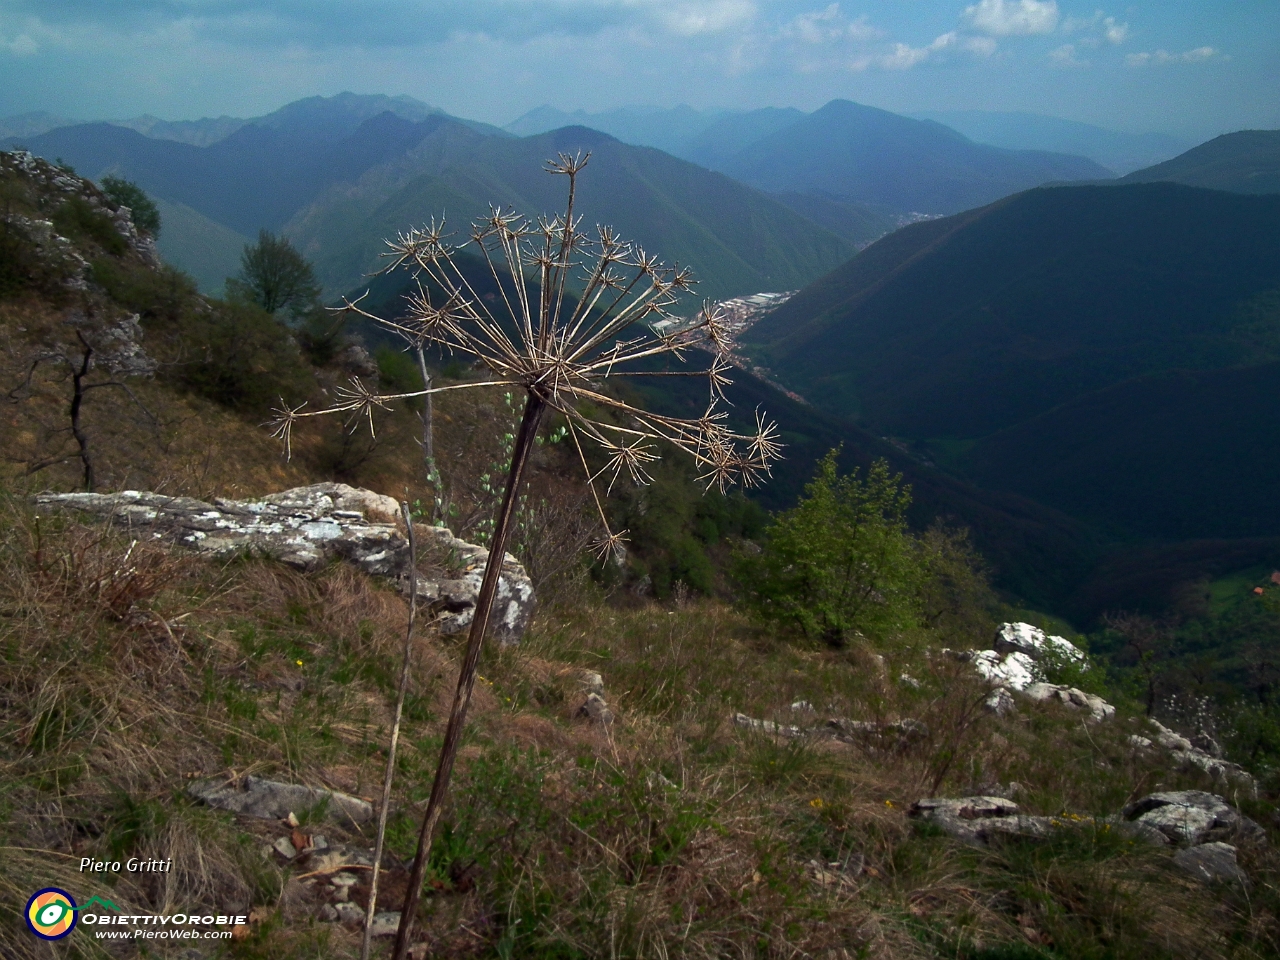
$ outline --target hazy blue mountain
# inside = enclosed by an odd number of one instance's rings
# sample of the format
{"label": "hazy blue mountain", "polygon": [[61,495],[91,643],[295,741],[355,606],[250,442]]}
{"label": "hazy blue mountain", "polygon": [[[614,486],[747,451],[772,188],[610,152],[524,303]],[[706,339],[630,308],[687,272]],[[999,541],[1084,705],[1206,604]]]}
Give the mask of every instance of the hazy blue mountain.
{"label": "hazy blue mountain", "polygon": [[777,200],[725,177],[651,148],[630,146],[598,131],[574,126],[526,138],[481,138],[468,141],[442,126],[416,146],[411,157],[371,170],[354,186],[331,189],[291,221],[286,231],[316,264],[318,274],[329,289],[342,291],[379,265],[385,237],[443,214],[464,236],[471,219],[486,214],[491,203],[509,205],[529,216],[562,211],[565,181],[542,172],[544,160],[561,152],[592,151],[591,163],[581,176],[578,209],[587,224],[608,224],[669,262],[689,265],[700,282],[696,296],[724,297],[759,291],[794,289],[836,267],[854,253],[854,245],[802,217]]}
{"label": "hazy blue mountain", "polygon": [[44,157],[62,157],[82,174],[96,179],[109,171],[123,174],[157,197],[186,205],[237,232],[252,236],[261,228],[276,230],[330,184],[353,181],[370,168],[401,155],[439,126],[467,127],[439,113],[415,123],[386,112],[356,124],[348,110],[330,118],[314,110],[295,110],[269,124],[250,123],[208,148],[150,138],[131,130],[107,124],[88,124],[57,129],[25,140],[26,146]]}
{"label": "hazy blue mountain", "polygon": [[1039,151],[1013,151],[976,143],[940,123],[912,119],[845,100],[834,100],[815,112],[774,133],[761,138],[719,165],[719,169],[742,181],[765,190],[827,195],[848,201],[881,207],[894,212],[951,213],[985,204],[1015,192],[1049,182],[1108,178],[1110,172],[1087,158]]}
{"label": "hazy blue mountain", "polygon": [[445,118],[491,136],[507,136],[505,132],[495,126],[454,116],[410,96],[362,95],[345,92],[328,98],[316,96],[292,102],[274,112],[250,121],[254,125],[271,129],[292,137],[322,141],[338,140],[352,135],[366,121],[387,113],[409,122],[421,122],[436,118]]}
{"label": "hazy blue mountain", "polygon": [[850,242],[860,249],[897,228],[899,224],[895,217],[863,205],[815,194],[792,193],[772,194],[778,200],[793,210]]}
{"label": "hazy blue mountain", "polygon": [[132,129],[150,138],[171,140],[196,146],[207,146],[224,139],[251,121],[224,115],[216,118],[204,118],[188,121],[166,121],[150,115],[144,115],[134,118],[110,121],[114,125]]}
{"label": "hazy blue mountain", "polygon": [[939,122],[977,142],[1008,149],[1049,151],[1084,156],[1119,174],[1124,174],[1159,162],[1179,154],[1191,145],[1186,141],[1161,133],[1129,134],[1085,123],[1033,113],[972,110],[930,111],[911,114],[914,118]]}
{"label": "hazy blue mountain", "polygon": [[1148,182],[1167,181],[1237,193],[1264,194],[1280,193],[1280,130],[1250,130],[1226,134],[1198,146],[1172,159],[1128,175],[1121,182]]}
{"label": "hazy blue mountain", "polygon": [[45,111],[34,111],[3,118],[0,118],[0,138],[26,138],[40,135],[58,127],[70,125],[80,122],[51,114]]}
{"label": "hazy blue mountain", "polygon": [[677,156],[685,156],[687,146],[729,112],[722,110],[699,111],[685,104],[670,109],[644,106],[628,106],[608,111],[591,113],[581,110],[567,112],[548,106],[535,108],[505,127],[508,132],[520,136],[531,136],[570,126],[582,126],[601,131],[625,143],[654,147]]}
{"label": "hazy blue mountain", "polygon": [[225,278],[238,274],[240,267],[240,257],[245,244],[252,242],[250,238],[212,220],[187,205],[156,198],[162,221],[162,229],[156,245],[164,261],[192,275],[203,293],[216,296],[222,295]]}
{"label": "hazy blue mountain", "polygon": [[674,153],[679,156],[712,169],[717,169],[731,157],[758,140],[787,128],[807,115],[794,108],[770,108],[728,113],[707,126]]}
{"label": "hazy blue mountain", "polygon": [[[1272,494],[1275,474],[1266,450],[1280,449],[1280,417],[1261,409],[1280,362],[1280,196],[1251,196],[1157,183],[1116,186],[1064,186],[1034,190],[952,217],[908,226],[886,237],[797,295],[750,331],[743,345],[784,383],[821,407],[859,418],[870,430],[914,443],[918,450],[988,484],[1033,498],[1124,536],[1223,537],[1280,535],[1280,503]],[[1152,504],[1137,506],[1144,488],[1169,495],[1151,495]]]}

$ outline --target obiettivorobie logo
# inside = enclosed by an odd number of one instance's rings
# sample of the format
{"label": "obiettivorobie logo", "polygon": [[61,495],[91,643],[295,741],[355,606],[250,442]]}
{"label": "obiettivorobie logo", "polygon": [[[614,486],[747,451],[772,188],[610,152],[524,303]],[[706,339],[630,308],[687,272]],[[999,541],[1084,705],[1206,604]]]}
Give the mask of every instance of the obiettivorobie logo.
{"label": "obiettivorobie logo", "polygon": [[[104,897],[92,896],[82,905],[78,905],[72,895],[60,888],[46,887],[34,893],[28,902],[25,916],[29,928],[34,935],[45,940],[53,941],[65,938],[82,922],[85,926],[103,928],[93,934],[100,939],[221,939],[233,937],[233,929],[249,923],[248,915],[157,914],[153,913],[124,914],[116,904]],[[111,910],[114,915],[102,912]]]}
{"label": "obiettivorobie logo", "polygon": [[72,896],[61,888],[49,887],[37,891],[28,902],[25,916],[29,927],[36,936],[49,941],[59,940],[69,935],[76,926],[79,913],[96,905],[118,912],[119,908],[109,900],[95,896],[91,898],[82,906],[78,906]]}

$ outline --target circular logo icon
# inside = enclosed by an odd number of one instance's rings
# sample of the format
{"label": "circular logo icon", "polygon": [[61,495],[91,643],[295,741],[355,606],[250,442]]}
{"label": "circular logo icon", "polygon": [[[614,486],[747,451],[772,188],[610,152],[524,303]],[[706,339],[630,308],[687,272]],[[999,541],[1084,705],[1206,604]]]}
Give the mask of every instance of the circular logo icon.
{"label": "circular logo icon", "polygon": [[58,940],[67,936],[74,928],[77,921],[76,902],[67,892],[58,888],[49,887],[38,891],[31,897],[27,905],[26,916],[28,925],[35,935],[46,940]]}

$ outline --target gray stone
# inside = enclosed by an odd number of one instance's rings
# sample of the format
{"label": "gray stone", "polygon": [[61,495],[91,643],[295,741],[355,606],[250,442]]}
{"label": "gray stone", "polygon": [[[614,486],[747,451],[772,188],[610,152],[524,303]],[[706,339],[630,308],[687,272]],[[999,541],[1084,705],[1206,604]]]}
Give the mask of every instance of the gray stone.
{"label": "gray stone", "polygon": [[370,936],[375,937],[391,937],[396,935],[400,923],[401,913],[388,911],[375,914],[370,925]]}
{"label": "gray stone", "polygon": [[1157,829],[1175,845],[1192,846],[1208,841],[1229,837],[1246,842],[1266,843],[1265,831],[1255,822],[1241,814],[1221,797],[1204,791],[1188,790],[1152,793],[1127,806],[1123,812],[1124,819]]}
{"label": "gray stone", "polygon": [[332,876],[329,881],[334,890],[333,898],[335,902],[350,900],[350,889],[358,883],[358,878],[350,873],[342,872]]}
{"label": "gray stone", "polygon": [[288,837],[279,837],[271,847],[285,859],[293,859],[297,854],[297,850]]}
{"label": "gray stone", "polygon": [[593,693],[603,697],[605,691],[603,678],[600,673],[593,671],[583,671],[580,678],[582,684],[588,693]]}
{"label": "gray stone", "polygon": [[908,816],[934,824],[961,841],[976,846],[985,846],[995,837],[1000,835],[1036,839],[1044,838],[1062,824],[1053,818],[1021,814],[1018,804],[1002,797],[984,795],[959,798],[931,798],[918,801],[911,806]]}
{"label": "gray stone", "polygon": [[761,733],[792,738],[797,738],[804,735],[804,731],[797,726],[782,725],[773,721],[752,718],[742,713],[735,713],[732,717],[732,721],[735,726]]}
{"label": "gray stone", "polygon": [[885,722],[861,721],[844,718],[830,718],[826,724],[826,732],[831,736],[843,742],[901,747],[928,737],[929,729],[926,724],[912,718]]}
{"label": "gray stone", "polygon": [[1023,694],[1034,701],[1041,702],[1057,701],[1070,709],[1088,711],[1092,720],[1098,722],[1112,718],[1115,714],[1115,707],[1099,697],[1076,688],[1042,682],[1036,682],[1023,689]]}
{"label": "gray stone", "polygon": [[603,698],[595,693],[590,693],[576,712],[576,716],[588,719],[592,722],[603,725],[611,724],[614,719],[614,715]]}
{"label": "gray stone", "polygon": [[1015,701],[1009,690],[1004,687],[997,687],[986,698],[983,705],[985,709],[999,717],[1004,717],[1016,711]]}
{"label": "gray stone", "polygon": [[266,819],[283,819],[293,811],[324,807],[326,815],[345,825],[354,825],[369,822],[373,817],[373,807],[369,802],[349,795],[325,789],[277,782],[247,774],[236,782],[215,778],[198,781],[188,786],[187,793],[210,806],[240,814]]}
{"label": "gray stone", "polygon": [[355,904],[349,901],[344,901],[333,905],[334,910],[337,915],[337,919],[344,924],[354,924],[363,926],[365,911]]}
{"label": "gray stone", "polygon": [[[1186,770],[1195,769],[1207,774],[1212,780],[1227,784],[1235,784],[1248,790],[1252,796],[1257,796],[1257,785],[1252,775],[1236,764],[1224,759],[1214,753],[1195,744],[1191,740],[1172,731],[1153,718],[1148,720],[1155,733],[1155,742],[1170,752],[1176,767]],[[1205,737],[1201,742],[1206,742],[1220,753],[1220,747],[1210,738]]]}
{"label": "gray stone", "polygon": [[1178,851],[1173,858],[1174,863],[1196,878],[1206,883],[1236,883],[1247,888],[1250,884],[1246,875],[1237,863],[1237,851],[1234,846],[1221,842],[1210,842]]}
{"label": "gray stone", "polygon": [[[125,526],[142,535],[167,540],[209,555],[226,556],[241,552],[270,556],[298,569],[311,571],[338,557],[354,564],[369,574],[395,579],[407,590],[408,544],[398,525],[399,507],[395,499],[339,483],[323,483],[283,491],[258,500],[240,501],[217,498],[211,502],[131,490],[113,494],[41,494],[36,497],[38,508],[48,511],[80,511]],[[448,636],[469,630],[489,553],[483,548],[458,539],[444,527],[415,526],[420,533],[420,553],[444,556],[460,574],[454,579],[417,578],[417,595],[432,608],[440,632]],[[518,642],[529,622],[535,606],[534,588],[522,566],[509,553],[504,559],[491,622],[491,635],[501,643]]]}

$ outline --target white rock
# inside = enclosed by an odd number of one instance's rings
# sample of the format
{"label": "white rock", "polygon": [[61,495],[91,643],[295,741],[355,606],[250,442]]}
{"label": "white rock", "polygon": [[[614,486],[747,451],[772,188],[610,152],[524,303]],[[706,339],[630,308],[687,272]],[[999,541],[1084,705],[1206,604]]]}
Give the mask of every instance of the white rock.
{"label": "white rock", "polygon": [[990,650],[976,652],[972,659],[976,670],[986,679],[1016,691],[1022,691],[1036,681],[1033,672],[1035,664],[1031,657],[1024,653],[1016,651],[1002,657],[998,652]]}
{"label": "white rock", "polygon": [[1002,717],[1014,712],[1016,708],[1012,693],[1005,687],[997,687],[984,701],[984,707],[996,715]]}
{"label": "white rock", "polygon": [[1087,669],[1087,658],[1083,651],[1062,637],[1049,635],[1033,625],[1020,623],[1003,623],[997,633],[994,646],[997,652],[1005,653],[1016,651],[1024,653],[1036,660],[1046,654],[1074,661]]}
{"label": "white rock", "polygon": [[793,738],[802,736],[803,732],[799,727],[782,725],[772,721],[752,718],[742,713],[735,713],[732,718],[732,722],[736,726],[762,733]]}

